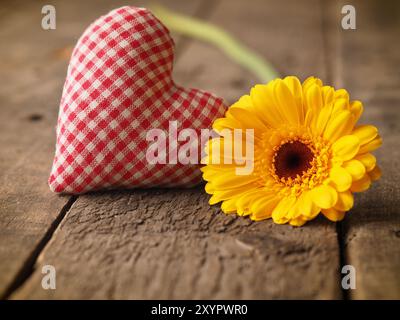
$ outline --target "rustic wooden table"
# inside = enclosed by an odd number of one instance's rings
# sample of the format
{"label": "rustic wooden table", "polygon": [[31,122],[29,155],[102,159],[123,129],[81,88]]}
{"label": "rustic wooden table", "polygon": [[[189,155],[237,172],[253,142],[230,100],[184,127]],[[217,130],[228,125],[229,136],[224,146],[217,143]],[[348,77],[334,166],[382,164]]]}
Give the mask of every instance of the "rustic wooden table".
{"label": "rustic wooden table", "polygon": [[[335,299],[400,298],[400,219],[399,204],[400,73],[400,3],[396,1],[351,1],[357,11],[357,30],[341,30],[341,2],[310,0],[306,1],[256,0],[249,2],[236,0],[206,1],[161,1],[168,7],[212,22],[226,29],[272,62],[283,75],[294,74],[304,78],[312,74],[335,86],[347,88],[354,99],[361,99],[365,105],[364,120],[378,125],[385,143],[377,155],[383,170],[383,178],[371,190],[357,197],[357,204],[342,223],[335,225],[321,217],[301,228],[275,225],[270,221],[253,223],[246,219],[224,215],[217,206],[211,207],[207,204],[208,197],[201,188],[189,190],[136,190],[89,194],[76,197],[55,195],[50,192],[46,182],[54,151],[56,117],[71,48],[87,25],[97,17],[120,5],[123,1],[52,1],[57,10],[57,30],[41,30],[41,7],[48,2],[15,1],[3,2],[0,9],[0,148],[0,297],[5,298],[81,298],[85,299],[178,298],[264,299],[275,298]],[[213,91],[232,102],[257,82],[252,75],[227,59],[218,49],[196,41],[174,35],[176,42],[175,78],[178,83]],[[356,269],[356,290],[344,291],[341,286],[341,265],[352,264]],[[57,272],[57,290],[44,290],[41,285],[42,265],[54,265]]]}

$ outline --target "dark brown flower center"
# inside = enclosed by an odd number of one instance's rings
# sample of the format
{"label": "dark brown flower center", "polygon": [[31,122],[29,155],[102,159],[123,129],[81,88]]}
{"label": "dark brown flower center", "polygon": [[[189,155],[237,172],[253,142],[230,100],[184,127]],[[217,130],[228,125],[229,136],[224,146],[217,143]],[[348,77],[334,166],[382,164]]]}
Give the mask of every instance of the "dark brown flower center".
{"label": "dark brown flower center", "polygon": [[275,171],[276,175],[280,178],[294,178],[298,175],[300,176],[311,167],[311,162],[313,159],[314,155],[311,149],[305,144],[299,141],[292,141],[284,144],[279,148],[275,155],[274,160]]}

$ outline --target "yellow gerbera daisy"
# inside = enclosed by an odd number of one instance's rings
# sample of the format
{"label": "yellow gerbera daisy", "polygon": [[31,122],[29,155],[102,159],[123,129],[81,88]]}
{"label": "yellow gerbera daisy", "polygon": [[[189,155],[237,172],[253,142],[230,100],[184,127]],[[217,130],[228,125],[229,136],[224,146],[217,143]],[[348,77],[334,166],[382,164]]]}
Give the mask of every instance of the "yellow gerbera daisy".
{"label": "yellow gerbera daisy", "polygon": [[[206,181],[206,192],[213,195],[208,203],[214,204],[222,201],[222,210],[226,213],[236,213],[240,215],[249,215],[252,220],[263,220],[271,217],[275,223],[299,226],[314,218],[321,212],[330,220],[337,221],[342,220],[346,212],[354,206],[353,193],[367,190],[372,182],[380,177],[380,170],[376,163],[376,159],[370,152],[378,148],[382,142],[376,127],[369,125],[356,125],[363,111],[362,103],[358,101],[350,101],[348,92],[344,89],[336,90],[330,86],[324,86],[319,78],[309,77],[302,85],[297,77],[290,76],[283,79],[276,79],[265,85],[257,85],[251,89],[250,95],[243,96],[229,108],[224,117],[216,120],[212,127],[221,135],[210,140],[206,148],[207,156],[202,162],[208,165],[202,168],[203,176]],[[245,141],[244,136],[232,135],[231,140],[220,132],[233,132],[237,129],[254,129],[252,146],[254,155],[244,154],[244,158],[253,164],[253,170],[247,175],[237,174],[237,164],[230,157],[234,158],[237,143]],[[229,145],[228,141],[233,141],[233,146]],[[216,144],[219,151],[215,152]]]}

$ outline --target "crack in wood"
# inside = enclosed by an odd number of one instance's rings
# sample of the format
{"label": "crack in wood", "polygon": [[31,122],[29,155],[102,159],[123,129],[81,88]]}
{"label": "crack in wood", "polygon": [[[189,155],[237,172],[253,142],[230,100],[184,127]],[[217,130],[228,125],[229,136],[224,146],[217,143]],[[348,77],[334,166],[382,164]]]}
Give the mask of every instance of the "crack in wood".
{"label": "crack in wood", "polygon": [[0,297],[0,300],[5,300],[9,298],[12,294],[14,292],[26,282],[33,273],[38,258],[52,238],[54,233],[65,217],[74,203],[78,198],[78,196],[71,196],[60,212],[36,247],[32,251],[30,255],[14,279],[9,286]]}
{"label": "crack in wood", "polygon": [[[341,279],[343,275],[342,275],[341,271],[343,267],[344,266],[348,264],[347,259],[346,245],[345,241],[346,237],[346,229],[344,223],[345,222],[337,222],[337,229],[336,227],[337,232],[338,242],[340,254],[339,257],[339,279]],[[344,300],[349,300],[350,298],[349,291],[345,289],[341,286],[342,298]]]}
{"label": "crack in wood", "polygon": [[[334,5],[323,0],[320,0],[319,4],[321,15],[322,46],[324,60],[325,62],[327,84],[338,85],[337,72],[337,68],[340,64],[341,54],[331,54],[333,48],[341,48],[338,44],[340,40],[338,29],[333,27],[333,23],[332,18],[338,16],[334,14],[335,11],[339,12],[340,9],[338,4]],[[343,221],[336,223],[336,229],[339,253],[338,274],[339,283],[342,277],[341,271],[343,266],[347,264],[345,238],[346,240],[346,232]],[[343,300],[350,300],[349,292],[340,286]]]}

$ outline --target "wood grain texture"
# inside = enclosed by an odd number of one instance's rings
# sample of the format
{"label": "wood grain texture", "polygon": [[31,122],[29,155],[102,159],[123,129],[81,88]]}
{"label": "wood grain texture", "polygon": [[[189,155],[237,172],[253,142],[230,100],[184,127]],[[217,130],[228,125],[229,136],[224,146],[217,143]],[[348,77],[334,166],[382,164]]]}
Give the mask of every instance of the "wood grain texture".
{"label": "wood grain texture", "polygon": [[[0,224],[0,297],[6,297],[30,271],[31,265],[57,223],[57,219],[62,217],[64,208],[71,197],[61,197],[51,193],[47,185],[47,180],[54,152],[55,136],[55,127],[59,101],[70,54],[75,43],[88,24],[99,16],[118,6],[124,5],[122,1],[97,1],[94,7],[93,3],[77,1],[53,1],[57,11],[57,29],[49,31],[41,30],[41,7],[49,2],[8,1],[2,3],[0,14],[0,38],[4,44],[0,48],[0,76],[2,80],[0,88]],[[179,7],[191,15],[201,7],[199,1],[180,2],[163,1],[173,7]]]}
{"label": "wood grain texture", "polygon": [[[0,76],[3,80],[0,89],[0,145],[2,150],[0,160],[0,268],[0,296],[4,295],[18,278],[25,267],[33,257],[39,245],[66,203],[69,197],[58,197],[48,192],[47,179],[52,159],[54,144],[54,128],[60,91],[63,83],[63,75],[66,69],[65,63],[52,55],[56,47],[65,45],[63,39],[56,41],[52,32],[46,33],[40,29],[40,7],[36,8],[31,4],[21,3],[7,4],[7,10],[3,7],[0,29],[0,39],[8,39],[7,45],[2,45],[0,51]],[[47,45],[43,46],[44,39],[49,40]],[[26,5],[26,11],[22,8]]]}
{"label": "wood grain texture", "polygon": [[[90,299],[97,298],[122,299],[245,298],[251,299],[272,298],[332,298],[337,286],[335,282],[326,280],[336,275],[336,266],[332,266],[332,252],[337,252],[336,235],[331,232],[331,226],[318,219],[307,228],[294,228],[274,225],[270,222],[252,223],[246,219],[222,214],[217,207],[210,208],[207,203],[207,196],[199,189],[187,190],[161,190],[117,192],[81,196],[71,209],[50,243],[38,261],[37,270],[14,298],[67,298]],[[41,277],[40,267],[46,264],[54,265],[57,271],[57,290],[43,290],[40,286]],[[316,236],[323,240],[316,242]]]}
{"label": "wood grain texture", "polygon": [[400,3],[396,1],[356,1],[352,2],[357,11],[357,29],[353,31],[339,31],[339,55],[340,73],[335,76],[339,85],[349,89],[352,99],[358,99],[364,102],[364,113],[361,123],[371,123],[377,126],[384,141],[383,145],[376,153],[378,160],[384,175],[370,190],[357,196],[355,207],[344,222],[346,262],[356,267],[357,277],[356,290],[351,290],[349,298],[362,299],[400,299],[400,190],[398,182],[400,178],[399,167],[400,152],[399,148],[400,130],[400,74],[398,68],[400,64]]}
{"label": "wood grain texture", "polygon": [[[335,225],[321,218],[309,223],[304,229],[275,225],[270,221],[253,223],[246,219],[223,214],[217,206],[209,207],[208,197],[200,188],[189,190],[158,190],[99,193],[80,196],[70,209],[49,243],[38,259],[34,273],[11,298],[87,298],[152,298],[156,299],[169,298],[239,298],[254,299],[277,298],[341,298],[339,275],[339,251]],[[222,26],[279,66],[282,73],[298,74],[303,77],[311,73],[326,78],[324,59],[320,12],[314,8],[319,8],[319,1],[309,1],[300,7],[297,1],[287,1],[283,7],[281,1],[253,1],[250,6],[238,1],[220,1],[210,14],[210,21]],[[247,91],[258,80],[228,60],[216,49],[201,43],[187,42],[177,62],[175,74],[179,83],[215,91],[231,102]],[[57,290],[42,290],[40,283],[42,278],[41,267],[46,264],[55,265],[57,272]],[[299,47],[303,50],[292,50]]]}

